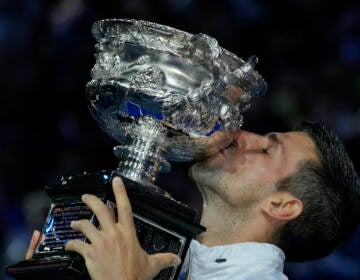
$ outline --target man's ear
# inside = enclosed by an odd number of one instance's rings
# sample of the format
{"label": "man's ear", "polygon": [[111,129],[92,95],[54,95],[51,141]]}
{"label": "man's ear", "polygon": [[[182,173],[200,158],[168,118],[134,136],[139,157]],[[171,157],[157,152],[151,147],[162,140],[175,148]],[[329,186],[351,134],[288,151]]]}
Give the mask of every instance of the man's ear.
{"label": "man's ear", "polygon": [[282,222],[280,221],[287,222],[295,219],[303,212],[303,205],[300,199],[297,198],[290,193],[285,191],[279,191],[272,194],[264,200],[261,206],[261,210],[269,217],[277,221]]}

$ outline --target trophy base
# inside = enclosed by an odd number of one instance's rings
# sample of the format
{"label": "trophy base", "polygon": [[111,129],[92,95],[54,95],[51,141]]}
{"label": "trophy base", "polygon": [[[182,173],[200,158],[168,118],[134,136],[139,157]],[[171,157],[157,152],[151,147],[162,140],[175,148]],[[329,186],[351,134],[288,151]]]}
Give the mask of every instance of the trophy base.
{"label": "trophy base", "polygon": [[81,256],[77,254],[71,254],[62,256],[43,258],[38,259],[36,258],[20,262],[7,268],[7,273],[16,279],[21,280],[46,280],[50,278],[53,280],[70,280],[74,279],[85,280],[90,279],[88,274],[83,260]]}
{"label": "trophy base", "polygon": [[[113,193],[111,187],[111,178],[118,174],[103,171],[93,174],[83,174],[64,178],[61,185],[47,186],[45,189],[52,200],[52,205],[43,232],[46,241],[39,243],[32,259],[20,262],[7,268],[7,273],[16,279],[70,279],[90,279],[83,260],[81,256],[75,253],[65,251],[65,245],[68,240],[77,238],[86,242],[86,238],[80,233],[74,232],[70,227],[71,220],[87,218],[97,226],[98,224],[96,218],[81,200],[81,195],[85,193],[91,193],[96,195],[106,203],[116,216]],[[165,196],[161,193],[145,187],[128,179],[122,178],[126,187],[133,211],[134,222],[139,242],[143,249],[149,254],[168,252],[176,253],[184,261],[191,240],[206,229],[196,223],[196,211],[189,207],[175,200]],[[181,270],[181,266],[177,267],[170,267],[161,271],[154,279],[161,280],[172,280],[177,278]]]}

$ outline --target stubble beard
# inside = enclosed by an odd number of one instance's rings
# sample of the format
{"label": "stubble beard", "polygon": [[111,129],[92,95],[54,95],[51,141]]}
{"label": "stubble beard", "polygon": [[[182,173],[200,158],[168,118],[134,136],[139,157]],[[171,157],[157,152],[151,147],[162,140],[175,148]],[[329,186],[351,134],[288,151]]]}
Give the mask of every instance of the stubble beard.
{"label": "stubble beard", "polygon": [[252,184],[244,179],[242,186],[238,188],[236,194],[227,191],[229,187],[235,184],[240,184],[240,182],[234,181],[235,179],[225,172],[227,171],[222,170],[221,166],[209,166],[204,162],[197,162],[192,165],[189,171],[189,176],[196,184],[203,197],[204,206],[213,204],[219,206],[219,201],[223,202],[232,208],[236,208],[244,213],[260,200],[259,199],[256,194],[262,190],[258,189],[263,187],[260,185]]}
{"label": "stubble beard", "polygon": [[201,162],[198,162],[191,166],[189,171],[189,175],[195,182],[202,195],[203,201],[203,209],[201,223],[208,228],[209,231],[216,231],[220,230],[222,232],[235,233],[239,225],[247,221],[249,216],[249,209],[246,207],[233,207],[229,202],[229,198],[226,193],[229,182],[229,179],[225,172],[219,167],[209,167],[205,164]]}
{"label": "stubble beard", "polygon": [[197,162],[191,166],[189,170],[189,176],[196,184],[203,197],[205,204],[209,200],[211,196],[216,194],[220,196],[220,188],[224,187],[225,178],[224,174],[219,167],[209,167],[203,162]]}

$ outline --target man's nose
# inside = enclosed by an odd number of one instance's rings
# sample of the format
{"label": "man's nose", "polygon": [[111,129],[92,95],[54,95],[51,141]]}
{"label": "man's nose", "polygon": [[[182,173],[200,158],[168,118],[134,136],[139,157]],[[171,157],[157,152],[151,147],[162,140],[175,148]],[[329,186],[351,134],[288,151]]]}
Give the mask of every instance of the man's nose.
{"label": "man's nose", "polygon": [[249,150],[263,148],[266,144],[266,136],[259,134],[243,130],[242,131],[236,132],[234,136],[236,140],[239,147],[245,150]]}

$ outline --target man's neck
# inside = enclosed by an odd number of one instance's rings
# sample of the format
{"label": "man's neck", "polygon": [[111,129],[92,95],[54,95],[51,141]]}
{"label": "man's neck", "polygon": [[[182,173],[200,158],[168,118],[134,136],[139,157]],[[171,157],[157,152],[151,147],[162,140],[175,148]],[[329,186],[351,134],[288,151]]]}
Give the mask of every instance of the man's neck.
{"label": "man's neck", "polygon": [[253,210],[242,210],[236,211],[225,205],[211,205],[211,206],[204,204],[201,222],[201,224],[208,229],[200,235],[197,238],[200,243],[209,247],[243,242],[270,242],[268,237],[272,234],[266,230],[266,226],[260,218],[255,217]]}

